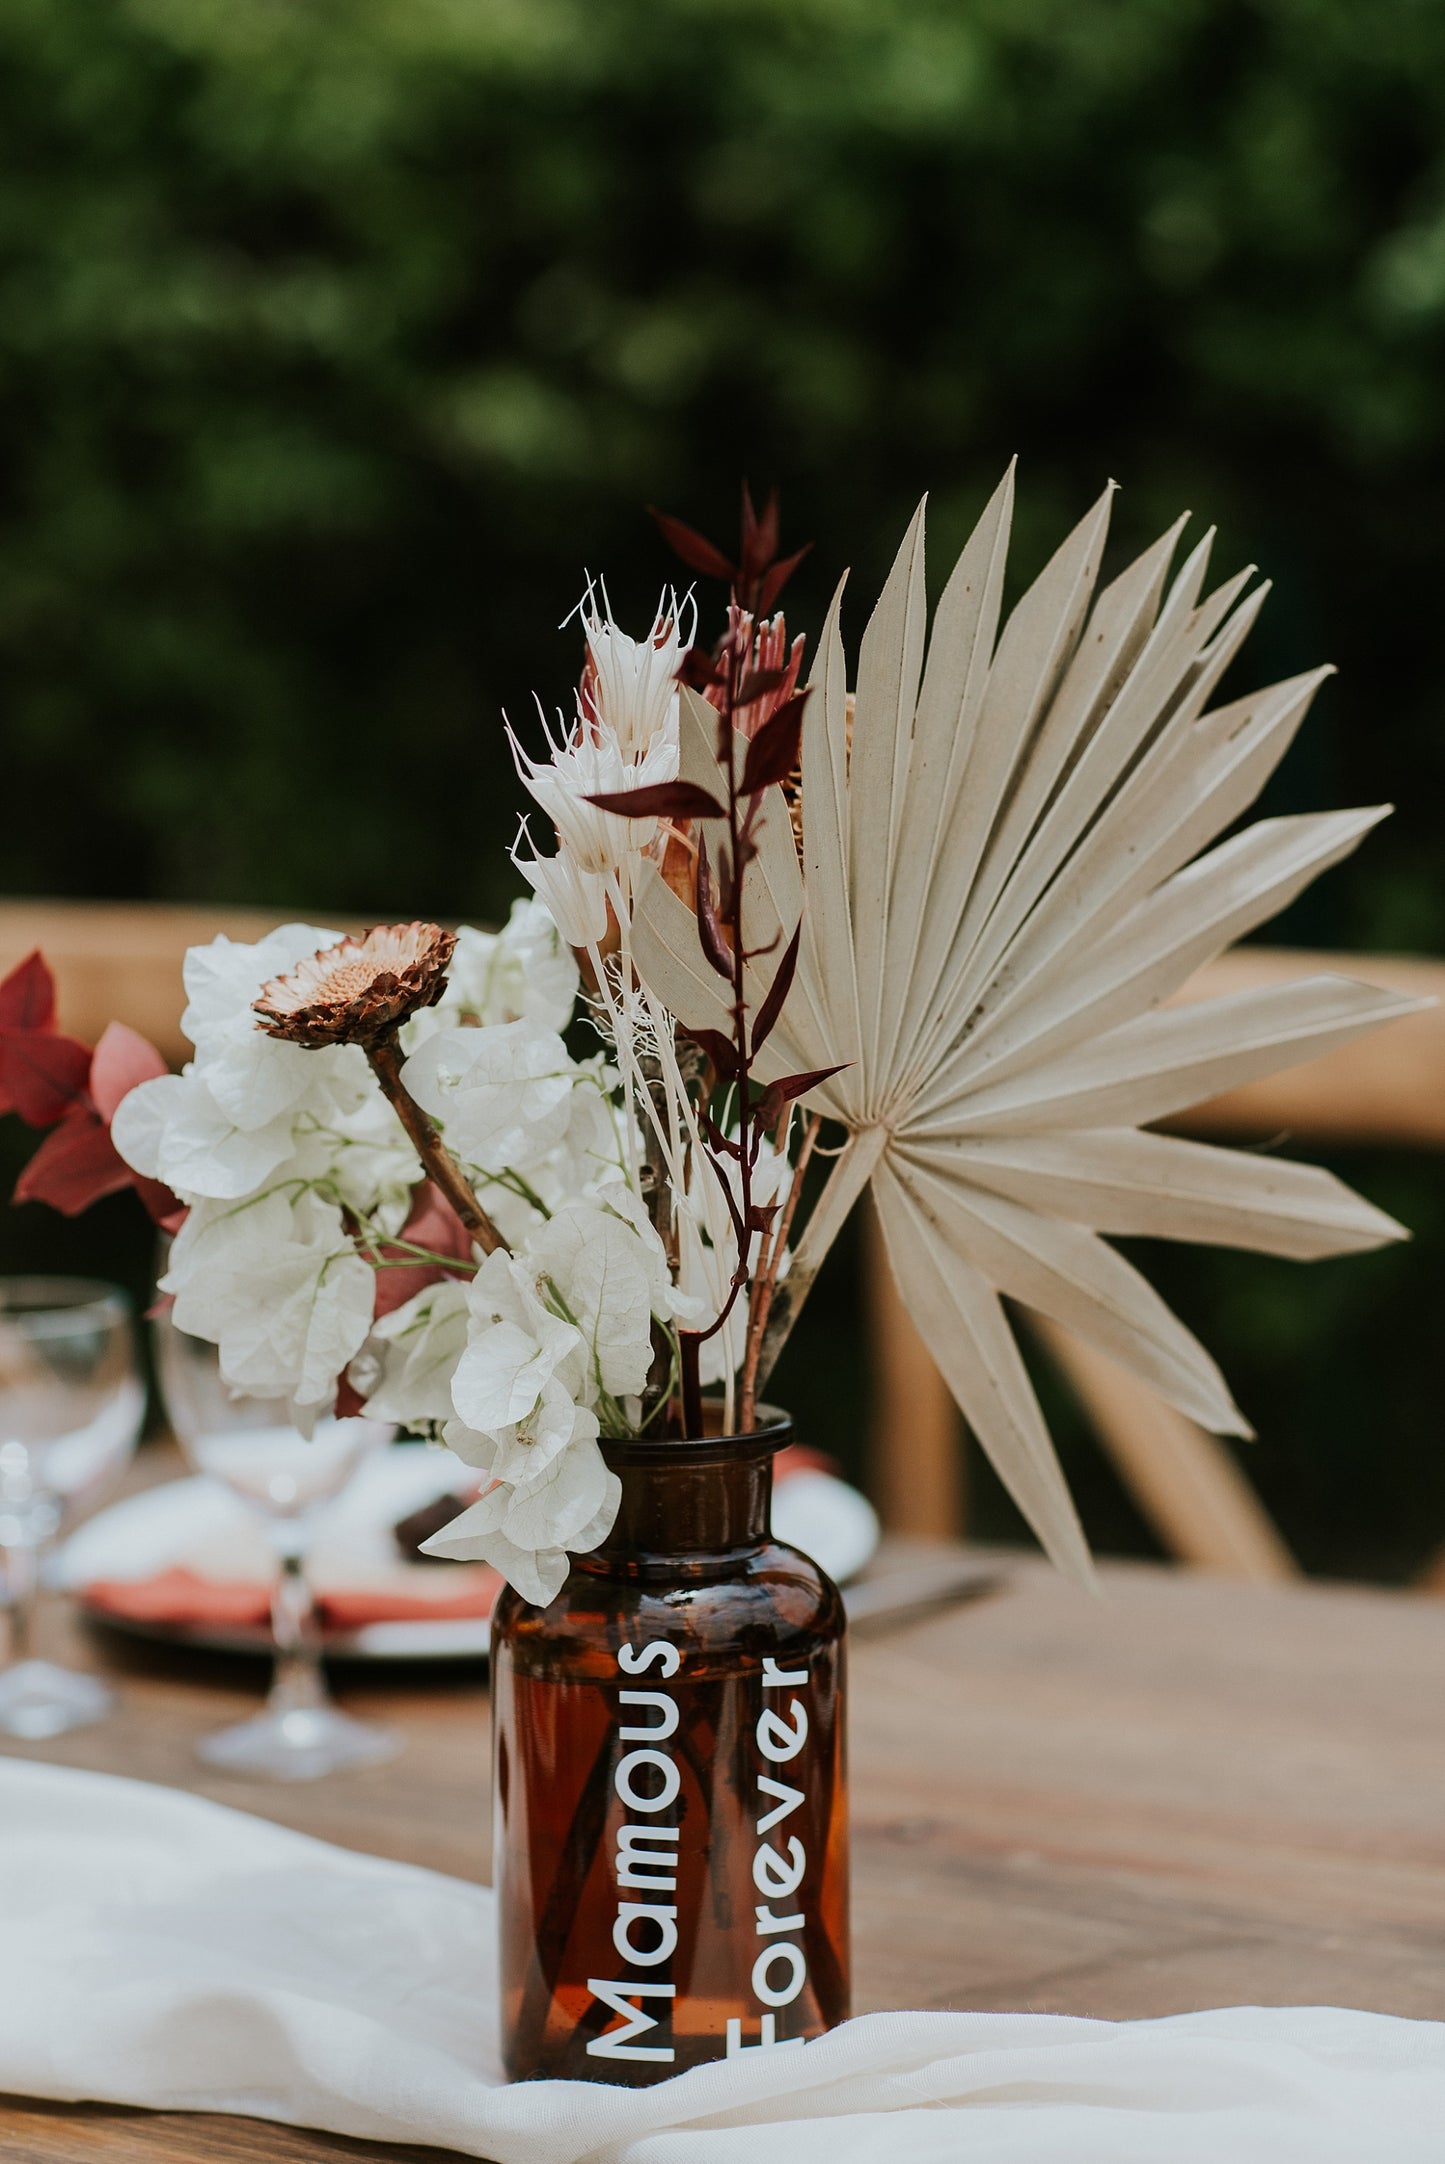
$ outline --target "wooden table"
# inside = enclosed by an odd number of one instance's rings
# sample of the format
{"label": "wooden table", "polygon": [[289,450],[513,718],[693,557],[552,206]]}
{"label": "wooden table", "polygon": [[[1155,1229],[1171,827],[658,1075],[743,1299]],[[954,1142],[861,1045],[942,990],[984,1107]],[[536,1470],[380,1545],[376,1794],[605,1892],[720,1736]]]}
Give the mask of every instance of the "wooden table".
{"label": "wooden table", "polygon": [[[1362,1589],[1241,1586],[1151,1567],[1105,1566],[1101,1600],[1077,1593],[1037,1562],[1017,1559],[993,1595],[892,1631],[858,1635],[852,1669],[852,1763],[856,1869],[855,1942],[858,2007],[1022,2008],[1130,2018],[1241,2002],[1346,2004],[1445,2019],[1445,1602]],[[50,1651],[102,1660],[118,1680],[122,1710],[107,1723],[24,1753],[186,1787],[334,1841],[478,1878],[488,1872],[487,1695],[476,1675],[375,1673],[344,1678],[346,1702],[404,1729],[408,1749],[393,1766],[289,1789],[204,1770],[191,1754],[194,1737],[241,1712],[262,1681],[257,1670],[88,1640],[59,1606],[44,1619]],[[344,2158],[443,2156],[240,2120],[15,2102],[0,2108],[0,2152],[9,2164]]]}

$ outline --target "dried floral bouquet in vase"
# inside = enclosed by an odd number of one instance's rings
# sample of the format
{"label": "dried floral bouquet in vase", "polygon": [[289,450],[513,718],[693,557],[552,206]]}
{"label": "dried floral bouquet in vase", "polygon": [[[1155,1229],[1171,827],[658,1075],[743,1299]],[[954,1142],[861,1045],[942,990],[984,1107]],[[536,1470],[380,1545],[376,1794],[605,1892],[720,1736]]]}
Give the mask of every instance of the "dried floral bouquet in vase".
{"label": "dried floral bouquet in vase", "polygon": [[1336,977],[1171,1006],[1186,978],[1355,846],[1379,811],[1269,819],[1228,835],[1285,753],[1325,670],[1211,706],[1264,594],[1244,574],[1207,593],[1208,536],[1170,578],[1180,526],[1096,592],[1111,499],[1105,494],[999,626],[1013,476],[988,504],[927,623],[921,506],[848,670],[836,596],[809,669],[777,606],[798,557],[780,555],[775,505],[745,508],[736,560],[672,519],[660,524],[692,572],[727,589],[717,641],[695,637],[696,601],[668,598],[639,641],[588,590],[581,688],[553,730],[512,748],[547,838],[515,852],[531,892],[497,935],[409,923],[355,937],[289,924],[253,947],[219,940],[187,957],[189,1066],[170,1076],[125,1034],[86,1054],[1,986],[0,1077],[25,1071],[29,1117],[55,1124],[21,1186],[68,1209],[132,1177],[176,1235],[163,1285],[180,1329],[214,1341],[233,1390],[289,1397],[298,1423],[357,1408],[436,1439],[472,1469],[477,1499],[427,1544],[438,1554],[490,1561],[510,1583],[494,1619],[497,1848],[505,2054],[511,2073],[646,2082],[724,2053],[793,2047],[848,2010],[841,1603],[820,1570],[769,1534],[771,1459],[790,1423],[762,1398],[790,1329],[850,1208],[871,1187],[900,1289],[973,1430],[1050,1554],[1082,1576],[1088,1555],[1002,1301],[1007,1297],[1078,1333],[1215,1432],[1248,1433],[1214,1361],[1104,1236],[1135,1233],[1248,1246],[1302,1259],[1380,1244],[1401,1229],[1321,1170],[1161,1135],[1153,1124],[1224,1088],[1316,1054],[1406,1010],[1399,997]]}

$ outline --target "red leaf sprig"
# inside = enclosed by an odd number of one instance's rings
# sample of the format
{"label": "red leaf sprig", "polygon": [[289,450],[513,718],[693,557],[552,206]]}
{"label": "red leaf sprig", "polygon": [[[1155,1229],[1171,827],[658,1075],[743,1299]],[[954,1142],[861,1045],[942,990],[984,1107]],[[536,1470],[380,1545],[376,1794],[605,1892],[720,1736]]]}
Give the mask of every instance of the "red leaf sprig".
{"label": "red leaf sprig", "polygon": [[94,1050],[57,1029],[54,975],[37,949],[0,981],[0,1112],[16,1112],[30,1126],[52,1129],[17,1179],[13,1201],[40,1201],[71,1217],[103,1197],[133,1187],[154,1220],[165,1229],[175,1231],[186,1213],[168,1186],[135,1173],[116,1152],[109,1130],[119,1102],[139,1083],[168,1072],[165,1061],[152,1045],[124,1024],[111,1022]]}
{"label": "red leaf sprig", "polygon": [[756,509],[746,483],[742,492],[741,544],[735,562],[693,528],[653,507],[648,507],[666,540],[689,567],[703,576],[726,581],[737,604],[760,617],[768,614],[791,576],[811,550],[811,542],[784,559],[779,557],[779,507],[776,489],[770,493],[761,515]]}
{"label": "red leaf sprig", "polygon": [[[778,1020],[797,966],[799,929],[788,940],[756,1016],[748,1017],[746,970],[771,950],[749,944],[744,918],[745,873],[757,853],[756,833],[766,791],[789,780],[797,768],[807,691],[797,689],[803,642],[788,645],[784,621],[769,614],[807,549],[780,556],[777,493],[772,493],[760,513],[744,486],[739,547],[735,559],[683,522],[654,510],[661,531],[689,567],[703,576],[725,579],[729,587],[728,629],[713,653],[694,646],[682,659],[678,680],[706,697],[718,712],[717,760],[726,780],[726,802],[690,782],[591,798],[607,812],[717,823],[696,841],[695,904],[700,946],[708,966],[730,986],[731,1032],[681,1025],[735,1096],[740,1130],[733,1141],[707,1113],[700,1127],[737,1235],[737,1261],[723,1310],[705,1330],[679,1332],[683,1426],[688,1436],[703,1434],[699,1348],[723,1327],[748,1283],[752,1239],[760,1234],[769,1253],[778,1210],[755,1201],[754,1188],[762,1142],[784,1117],[790,1103],[835,1070],[785,1077],[760,1090],[753,1082],[753,1063]],[[754,1359],[745,1362],[738,1420],[743,1433],[754,1425]],[[728,1166],[736,1167],[736,1195]]]}

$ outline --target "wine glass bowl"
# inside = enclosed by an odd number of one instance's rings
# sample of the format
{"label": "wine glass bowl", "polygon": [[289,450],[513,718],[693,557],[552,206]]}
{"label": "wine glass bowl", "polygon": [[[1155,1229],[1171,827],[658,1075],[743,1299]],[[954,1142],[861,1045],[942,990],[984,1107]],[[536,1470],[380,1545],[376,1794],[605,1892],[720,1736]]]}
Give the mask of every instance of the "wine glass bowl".
{"label": "wine glass bowl", "polygon": [[0,1675],[0,1731],[28,1740],[42,1740],[102,1717],[114,1701],[99,1678],[29,1655],[30,1616],[46,1555],[58,1533],[100,1498],[133,1453],[143,1425],[144,1402],[129,1301],[120,1289],[95,1280],[28,1276],[0,1279],[0,1554],[10,1626],[10,1663]]}
{"label": "wine glass bowl", "polygon": [[157,1377],[172,1429],[194,1470],[222,1485],[249,1507],[266,1526],[277,1569],[271,1611],[276,1673],[262,1712],[203,1739],[196,1748],[204,1761],[230,1770],[284,1780],[308,1780],[340,1769],[381,1763],[395,1755],[400,1743],[387,1729],[346,1716],[331,1700],[322,1667],[320,1632],[304,1565],[318,1521],[368,1457],[392,1439],[392,1427],[364,1418],[322,1418],[308,1437],[299,1431],[284,1400],[239,1396],[223,1383],[216,1346],[178,1329],[168,1312],[154,1318]]}

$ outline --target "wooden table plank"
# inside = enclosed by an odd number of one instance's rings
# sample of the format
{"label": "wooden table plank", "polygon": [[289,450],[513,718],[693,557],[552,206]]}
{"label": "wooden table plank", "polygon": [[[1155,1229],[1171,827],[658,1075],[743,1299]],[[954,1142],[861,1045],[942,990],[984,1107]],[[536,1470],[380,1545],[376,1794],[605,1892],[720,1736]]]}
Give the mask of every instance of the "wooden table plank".
{"label": "wooden table plank", "polygon": [[1002,2006],[1125,2017],[1244,2002],[1356,2004],[1408,2015],[1445,2017],[1445,1753],[1438,1689],[1445,1666],[1445,1609],[1412,1596],[1353,1589],[1243,1586],[1144,1567],[1105,1568],[1105,1597],[1094,1604],[1036,1565],[1020,1564],[1005,1595],[860,1651],[855,1666],[855,1820],[860,1866],[858,1940],[866,2003]]}
{"label": "wooden table plank", "polygon": [[264,2164],[314,2164],[314,2160],[378,2160],[381,2164],[473,2164],[455,2152],[414,2145],[381,2144],[241,2118],[209,2114],[155,2113],[111,2107],[71,2106],[0,2097],[0,2152],[9,2164],[86,2164],[86,2160],[103,2159],[105,2164]]}
{"label": "wooden table plank", "polygon": [[[1445,1735],[1445,1602],[1360,1589],[1239,1585],[1145,1566],[1105,1566],[1100,1600],[1077,1593],[1041,1565],[1017,1558],[995,1596],[856,1643],[852,1663],[852,1767],[856,1870],[855,1949],[858,2010],[889,2006],[1006,2007],[1128,2017],[1235,2003],[1340,2003],[1445,2019]],[[14,1752],[186,1787],[324,1838],[473,1878],[488,1872],[487,1696],[475,1672],[352,1672],[342,1678],[347,1704],[403,1728],[408,1748],[394,1765],[292,1788],[218,1775],[192,1756],[196,1736],[243,1711],[262,1685],[258,1668],[88,1638],[58,1603],[43,1618],[49,1651],[104,1660],[123,1696],[114,1720],[44,1746],[6,1745]],[[0,2153],[19,2164],[125,2160],[442,2156],[244,2121],[18,2103],[0,2114]],[[922,1551],[894,1545],[889,1564]]]}

